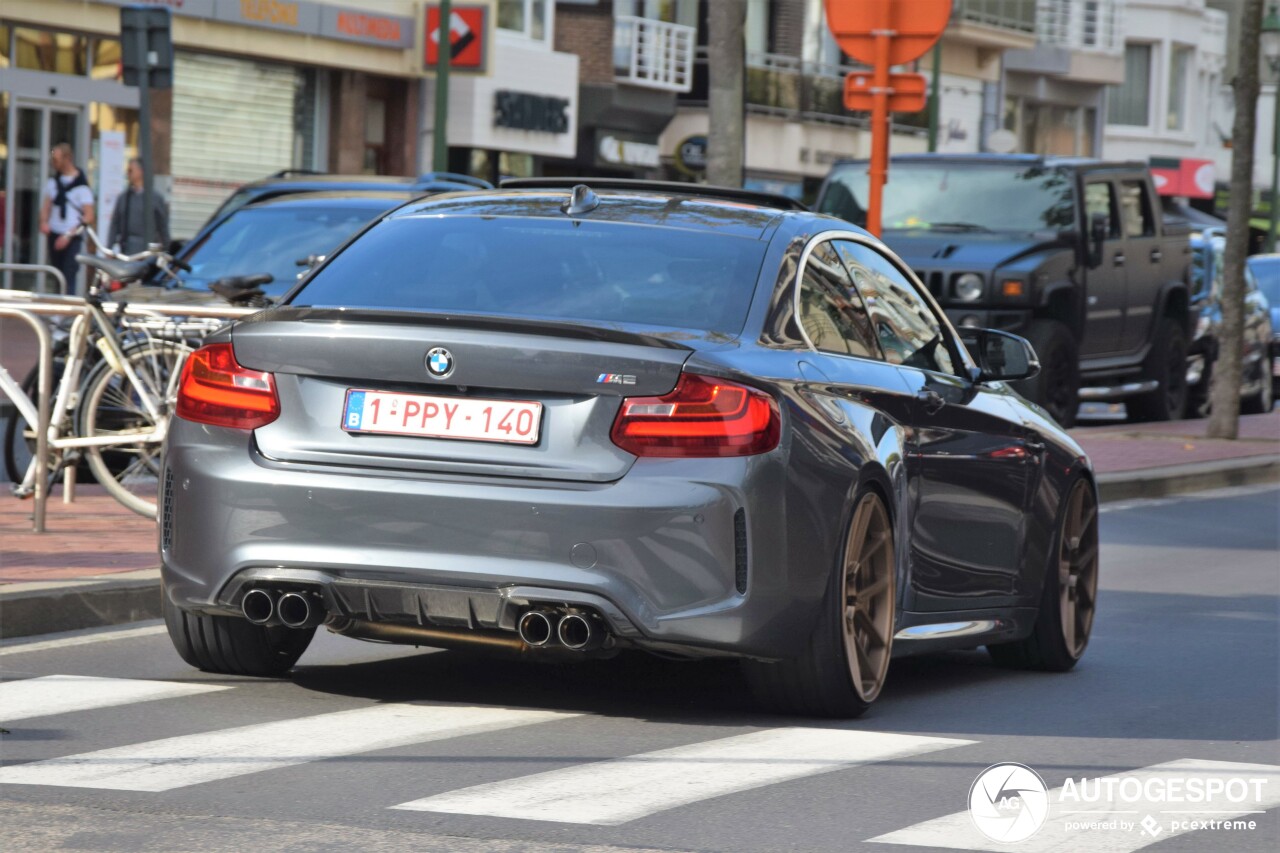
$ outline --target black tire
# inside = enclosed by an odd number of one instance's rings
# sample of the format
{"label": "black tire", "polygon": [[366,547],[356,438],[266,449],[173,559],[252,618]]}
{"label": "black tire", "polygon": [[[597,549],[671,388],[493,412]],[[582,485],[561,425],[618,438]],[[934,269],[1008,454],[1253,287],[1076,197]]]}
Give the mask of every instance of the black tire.
{"label": "black tire", "polygon": [[[814,629],[803,652],[797,657],[775,662],[744,660],[741,667],[756,699],[765,709],[781,714],[835,718],[856,718],[866,712],[880,692],[888,667],[895,621],[896,589],[892,527],[883,501],[876,492],[868,490],[860,494],[855,502],[848,533],[842,543]],[[859,666],[850,664],[848,639],[843,625],[851,606],[846,592],[848,579],[845,568],[849,560],[860,510],[868,501],[885,521],[883,538],[878,533],[874,551],[866,547],[872,540],[870,525],[863,526],[864,536],[859,542],[858,563],[870,565],[872,555],[878,560],[887,559],[887,592],[881,585],[883,565],[876,568],[875,596],[877,601],[876,618],[882,621],[879,631],[886,640],[874,650],[877,660],[877,673],[856,687],[853,672]],[[887,601],[887,613],[883,608],[882,595]]]}
{"label": "black tire", "polygon": [[1246,414],[1265,414],[1270,412],[1274,405],[1274,389],[1272,379],[1269,375],[1270,359],[1265,359],[1258,392],[1241,400],[1241,413]]}
{"label": "black tire", "polygon": [[[17,486],[25,478],[30,461],[34,454],[34,440],[25,435],[29,430],[28,422],[14,407],[10,416],[6,419],[3,438],[4,445],[3,450],[6,477]],[[34,401],[38,377],[38,368],[33,366],[21,384],[22,391]],[[50,479],[51,487],[59,478],[61,473],[60,454],[51,454]],[[55,397],[57,382],[64,368],[65,360],[62,355],[56,355],[52,363]],[[91,482],[92,474],[82,458],[76,472],[80,482]]]}
{"label": "black tire", "polygon": [[1208,363],[1205,367],[1200,381],[1193,386],[1188,387],[1187,400],[1184,415],[1186,419],[1201,419],[1207,417],[1211,412],[1212,363]]}
{"label": "black tire", "polygon": [[315,632],[315,628],[301,629],[259,626],[237,617],[199,614],[182,610],[171,602],[166,591],[162,589],[162,607],[166,626],[173,645],[181,658],[190,665],[204,671],[223,674],[260,677],[280,677],[289,671],[307,648]]}
{"label": "black tire", "polygon": [[1160,320],[1153,346],[1146,363],[1142,379],[1158,381],[1157,388],[1150,392],[1126,400],[1126,408],[1131,421],[1166,421],[1180,418],[1186,407],[1187,395],[1186,372],[1187,350],[1186,336],[1180,323],[1172,317],[1164,317]]}
{"label": "black tire", "polygon": [[[1086,648],[1096,609],[1098,566],[1098,518],[1096,492],[1088,481],[1081,478],[1073,484],[1062,504],[1050,558],[1047,564],[1037,617],[1032,631],[1025,639],[987,646],[989,654],[998,665],[1011,668],[1061,672],[1069,670],[1076,665]],[[1064,628],[1063,607],[1064,581],[1071,597],[1079,604],[1080,589],[1087,592],[1090,612],[1081,639],[1078,629],[1073,629],[1070,641]],[[1065,561],[1091,554],[1091,576],[1082,583],[1078,572],[1074,583],[1062,576]],[[1079,517],[1086,518],[1081,536],[1069,534],[1076,499],[1082,499],[1083,508]],[[1071,539],[1078,540],[1075,548],[1071,547]],[[1067,568],[1068,579],[1073,572]]]}
{"label": "black tire", "polygon": [[1043,408],[1065,429],[1075,425],[1079,407],[1079,358],[1077,344],[1068,327],[1063,322],[1052,320],[1035,320],[1028,334],[1028,339],[1036,353],[1040,363],[1040,371],[1034,378],[1014,384],[1020,393]]}

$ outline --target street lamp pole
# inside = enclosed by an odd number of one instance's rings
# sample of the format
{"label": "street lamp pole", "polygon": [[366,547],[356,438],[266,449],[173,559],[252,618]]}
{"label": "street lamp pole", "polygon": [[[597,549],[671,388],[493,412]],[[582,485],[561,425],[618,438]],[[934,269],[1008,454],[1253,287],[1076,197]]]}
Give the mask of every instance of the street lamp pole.
{"label": "street lamp pole", "polygon": [[1262,49],[1273,77],[1273,127],[1272,152],[1272,176],[1269,203],[1269,224],[1264,245],[1267,253],[1275,253],[1277,224],[1280,220],[1280,158],[1280,78],[1277,74],[1280,69],[1280,17],[1277,13],[1277,7],[1273,4],[1269,8],[1261,28]]}
{"label": "street lamp pole", "polygon": [[433,171],[445,171],[449,170],[447,131],[450,65],[452,57],[451,42],[451,0],[441,0],[439,7],[439,15],[433,127]]}

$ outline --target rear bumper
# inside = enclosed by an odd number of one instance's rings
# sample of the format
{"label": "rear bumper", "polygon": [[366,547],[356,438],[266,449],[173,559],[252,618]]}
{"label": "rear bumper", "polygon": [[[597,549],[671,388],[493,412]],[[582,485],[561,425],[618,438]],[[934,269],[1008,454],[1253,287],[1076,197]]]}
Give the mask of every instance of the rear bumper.
{"label": "rear bumper", "polygon": [[773,657],[789,654],[804,637],[823,590],[819,572],[813,582],[787,577],[784,451],[740,459],[639,460],[621,480],[607,484],[507,481],[476,477],[401,476],[380,472],[280,464],[261,457],[246,434],[174,420],[167,449],[161,530],[162,569],[167,593],[179,608],[233,614],[250,579],[293,577],[330,589],[325,599],[345,601],[357,617],[367,613],[382,620],[512,629],[515,613],[529,601],[558,601],[591,607],[604,617],[616,635],[637,645]]}

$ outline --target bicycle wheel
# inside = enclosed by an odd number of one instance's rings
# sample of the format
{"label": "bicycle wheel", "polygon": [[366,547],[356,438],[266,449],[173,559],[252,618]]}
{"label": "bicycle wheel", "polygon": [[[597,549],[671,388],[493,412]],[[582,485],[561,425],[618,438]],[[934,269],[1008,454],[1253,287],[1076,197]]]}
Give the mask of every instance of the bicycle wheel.
{"label": "bicycle wheel", "polygon": [[[3,450],[5,474],[15,487],[19,486],[25,478],[35,453],[36,441],[35,429],[15,407],[4,423]],[[49,481],[50,487],[59,479],[64,463],[62,455],[54,450],[49,453]],[[35,400],[39,369],[33,367],[21,383],[21,388],[31,399]],[[55,379],[55,397],[57,378],[61,376],[65,363],[65,351],[56,354],[53,363],[53,371]],[[68,414],[66,426],[71,426],[71,416]],[[83,471],[87,476],[87,467]]]}
{"label": "bicycle wheel", "polygon": [[116,372],[107,360],[98,365],[88,379],[78,412],[78,435],[86,437],[115,436],[137,436],[137,441],[85,448],[85,456],[95,477],[119,502],[140,515],[155,518],[161,449],[161,442],[147,440],[168,420],[175,401],[180,369],[191,348],[181,343],[156,340],[126,350],[125,355],[139,382],[159,408],[159,419],[149,415],[142,403],[138,388],[123,372]]}

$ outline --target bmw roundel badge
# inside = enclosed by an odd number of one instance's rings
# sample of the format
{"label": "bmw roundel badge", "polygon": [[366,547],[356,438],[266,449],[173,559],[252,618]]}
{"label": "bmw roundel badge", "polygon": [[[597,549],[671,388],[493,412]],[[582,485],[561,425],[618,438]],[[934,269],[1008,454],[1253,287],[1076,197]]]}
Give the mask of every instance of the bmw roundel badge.
{"label": "bmw roundel badge", "polygon": [[454,358],[448,350],[442,347],[435,347],[428,351],[425,362],[426,368],[431,377],[443,379],[451,374],[454,368]]}

